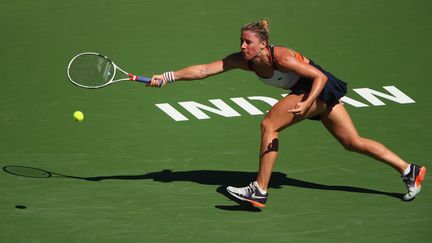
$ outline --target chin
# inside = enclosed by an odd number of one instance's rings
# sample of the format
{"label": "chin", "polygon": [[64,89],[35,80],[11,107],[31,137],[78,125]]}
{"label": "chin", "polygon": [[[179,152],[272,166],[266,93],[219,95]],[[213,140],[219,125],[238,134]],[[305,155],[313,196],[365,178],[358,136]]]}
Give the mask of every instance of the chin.
{"label": "chin", "polygon": [[249,55],[244,53],[242,53],[243,58],[248,61],[252,59],[253,58]]}

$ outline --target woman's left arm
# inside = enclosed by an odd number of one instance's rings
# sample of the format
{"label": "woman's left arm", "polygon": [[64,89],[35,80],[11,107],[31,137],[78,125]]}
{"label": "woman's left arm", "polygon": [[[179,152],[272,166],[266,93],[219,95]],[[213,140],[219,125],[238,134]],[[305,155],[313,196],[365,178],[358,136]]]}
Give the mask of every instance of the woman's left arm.
{"label": "woman's left arm", "polygon": [[317,69],[313,66],[307,63],[300,61],[295,57],[287,53],[278,59],[278,64],[282,71],[291,71],[296,73],[302,77],[313,79],[313,83],[309,94],[306,100],[298,103],[294,109],[288,110],[297,115],[303,115],[310,107],[317,98],[318,97],[327,81],[327,77],[321,71]]}

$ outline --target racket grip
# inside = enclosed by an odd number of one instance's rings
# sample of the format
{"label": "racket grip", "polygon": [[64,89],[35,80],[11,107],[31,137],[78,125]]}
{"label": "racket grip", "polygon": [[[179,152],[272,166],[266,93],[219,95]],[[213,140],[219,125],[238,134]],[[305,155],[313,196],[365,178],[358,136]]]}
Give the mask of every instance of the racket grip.
{"label": "racket grip", "polygon": [[128,74],[130,80],[135,81],[137,81],[142,82],[147,84],[150,83],[151,79],[151,78],[146,77],[142,76],[137,76],[132,74]]}
{"label": "racket grip", "polygon": [[[149,84],[151,80],[152,79],[147,77],[141,76],[137,76],[132,74],[128,74],[130,80],[135,81],[143,82],[144,83]],[[159,80],[158,87],[162,87],[163,83],[164,82],[160,81]]]}
{"label": "racket grip", "polygon": [[146,83],[150,83],[151,79],[151,78],[146,77],[142,76],[137,76],[136,82],[137,81]]}

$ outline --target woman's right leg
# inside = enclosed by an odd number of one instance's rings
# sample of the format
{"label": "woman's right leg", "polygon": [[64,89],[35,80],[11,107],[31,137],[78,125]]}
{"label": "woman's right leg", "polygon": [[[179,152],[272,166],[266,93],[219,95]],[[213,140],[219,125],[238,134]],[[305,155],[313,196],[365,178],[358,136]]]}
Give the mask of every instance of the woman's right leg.
{"label": "woman's right leg", "polygon": [[261,189],[266,190],[268,186],[273,168],[277,158],[279,145],[279,132],[286,128],[299,122],[307,118],[320,114],[327,109],[327,105],[323,102],[317,99],[303,116],[296,116],[287,111],[294,107],[299,102],[303,100],[305,94],[298,95],[294,94],[290,94],[276,104],[266,115],[261,124],[261,142],[259,164],[259,169],[257,177],[257,181]]}
{"label": "woman's right leg", "polygon": [[298,95],[292,93],[281,100],[268,112],[261,125],[261,144],[259,164],[259,169],[257,177],[257,181],[253,182],[248,186],[239,188],[230,186],[226,187],[228,192],[235,197],[243,201],[247,201],[258,207],[265,207],[265,203],[268,195],[266,192],[272,172],[273,167],[276,161],[278,150],[278,138],[279,132],[285,128],[290,126],[307,118],[320,114],[327,109],[327,105],[321,101],[318,100],[314,102],[307,112],[302,116],[296,116],[287,111],[291,109],[304,98],[304,94]]}

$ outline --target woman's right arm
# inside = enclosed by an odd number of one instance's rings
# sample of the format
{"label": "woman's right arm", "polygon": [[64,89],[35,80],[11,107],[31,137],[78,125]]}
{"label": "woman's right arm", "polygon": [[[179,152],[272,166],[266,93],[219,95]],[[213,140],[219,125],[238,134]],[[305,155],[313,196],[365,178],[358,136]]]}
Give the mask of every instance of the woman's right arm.
{"label": "woman's right arm", "polygon": [[[172,72],[174,77],[172,77],[175,81],[182,80],[193,80],[202,79],[221,73],[234,69],[239,69],[249,70],[247,63],[242,57],[241,53],[234,53],[221,60],[218,60],[211,63],[205,64],[192,65],[174,72]],[[170,81],[162,74],[160,75],[154,75],[151,81],[150,86],[160,86],[160,81],[163,85]]]}

